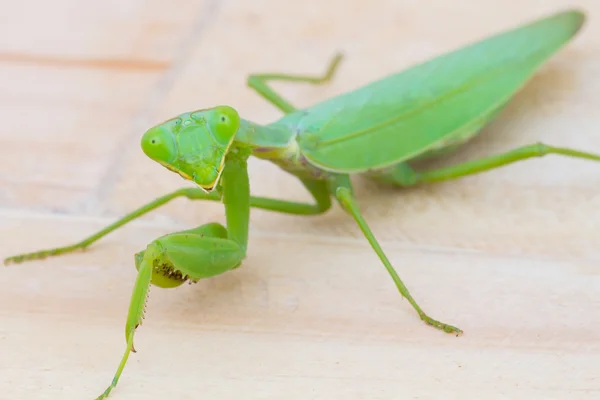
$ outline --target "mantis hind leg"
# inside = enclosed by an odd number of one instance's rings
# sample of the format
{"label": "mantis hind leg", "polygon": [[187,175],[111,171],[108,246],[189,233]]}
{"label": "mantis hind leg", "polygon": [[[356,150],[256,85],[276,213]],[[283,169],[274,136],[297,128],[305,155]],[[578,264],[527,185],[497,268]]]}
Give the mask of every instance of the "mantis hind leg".
{"label": "mantis hind leg", "polygon": [[320,76],[281,74],[272,73],[262,74],[256,74],[250,75],[247,82],[248,86],[254,89],[263,97],[278,108],[285,113],[289,113],[295,111],[295,107],[293,106],[280,95],[270,88],[267,83],[269,81],[275,81],[298,82],[316,84],[322,84],[330,80],[336,71],[339,64],[342,59],[342,55],[338,52],[331,60],[325,73]]}
{"label": "mantis hind leg", "polygon": [[[95,242],[126,224],[151,211],[156,209],[177,198],[183,197],[193,200],[221,201],[221,197],[215,192],[207,193],[198,188],[183,188],[160,197],[144,205],[79,242],[65,246],[12,256],[5,259],[3,263],[8,264],[40,259],[69,253],[85,249]],[[288,201],[254,196],[250,196],[250,207],[285,213],[299,215],[314,215],[323,213],[331,207],[331,199],[325,183],[318,181],[301,181],[315,200],[315,204]]]}
{"label": "mantis hind leg", "polygon": [[574,158],[590,160],[600,162],[600,154],[595,154],[568,148],[551,146],[540,143],[520,147],[504,153],[498,154],[440,169],[425,171],[415,171],[407,165],[403,163],[395,166],[387,170],[371,173],[369,176],[374,179],[382,182],[402,186],[409,186],[421,183],[439,182],[458,178],[483,172],[502,167],[515,162],[536,157],[542,157],[551,154],[561,155]]}
{"label": "mantis hind leg", "polygon": [[331,189],[341,206],[353,217],[381,261],[392,278],[402,296],[407,299],[423,321],[429,325],[448,333],[455,333],[459,336],[463,332],[458,328],[436,320],[430,317],[425,313],[414,299],[385,254],[361,213],[357,201],[354,196],[351,184],[348,176],[343,175],[336,178]]}

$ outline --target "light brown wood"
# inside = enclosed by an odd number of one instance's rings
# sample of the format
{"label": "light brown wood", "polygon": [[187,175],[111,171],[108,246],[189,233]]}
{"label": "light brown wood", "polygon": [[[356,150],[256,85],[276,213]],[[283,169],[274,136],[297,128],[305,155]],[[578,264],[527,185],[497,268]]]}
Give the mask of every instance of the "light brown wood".
{"label": "light brown wood", "polygon": [[[306,219],[253,210],[249,254],[243,268],[198,284],[173,290],[152,289],[146,320],[136,335],[137,354],[132,354],[112,399],[540,399],[600,399],[600,165],[553,156],[456,181],[403,191],[356,180],[357,193],[367,220],[417,301],[433,316],[465,329],[462,337],[447,336],[424,325],[401,297],[356,225],[337,207],[324,216]],[[147,201],[188,183],[145,158],[139,147],[140,134],[149,126],[182,111],[230,103],[246,118],[265,123],[281,115],[244,85],[247,74],[255,72],[321,73],[332,54],[339,49],[347,54],[338,76],[328,86],[276,85],[295,105],[305,106],[461,45],[574,4],[567,1],[391,1],[351,2],[339,0],[271,1],[148,1],[38,1],[6,3],[0,16],[0,146],[0,256],[67,244],[86,236]],[[93,399],[110,383],[125,346],[124,325],[135,272],[132,255],[161,234],[223,219],[222,206],[178,200],[110,235],[84,253],[2,268],[0,279],[0,399]],[[600,152],[600,2],[583,0],[576,4],[588,12],[588,24],[578,37],[547,64],[488,129],[448,163],[500,152],[537,141]],[[258,194],[294,199],[309,199],[297,181],[266,162],[251,160],[252,190]]]}

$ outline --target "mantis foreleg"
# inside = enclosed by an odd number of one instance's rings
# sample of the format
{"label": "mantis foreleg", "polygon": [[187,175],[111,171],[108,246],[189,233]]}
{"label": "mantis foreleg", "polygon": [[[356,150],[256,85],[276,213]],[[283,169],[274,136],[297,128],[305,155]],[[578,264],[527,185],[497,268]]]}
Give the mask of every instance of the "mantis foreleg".
{"label": "mantis foreleg", "polygon": [[150,243],[144,251],[136,254],[135,259],[138,274],[131,298],[125,331],[127,346],[116,373],[110,385],[96,400],[105,399],[117,384],[130,352],[134,350],[133,339],[134,331],[142,322],[150,283],[160,287],[176,287],[188,280],[194,282],[201,279],[208,278],[238,267],[246,255],[250,209],[249,181],[247,171],[247,158],[249,154],[233,154],[227,159],[223,173],[223,195],[227,224],[227,228],[217,223],[207,224],[197,228],[166,235]]}
{"label": "mantis foreleg", "polygon": [[215,223],[210,223],[197,228],[167,235],[150,243],[145,250],[135,255],[138,272],[131,298],[125,331],[126,341],[126,348],[110,386],[96,400],[105,399],[117,384],[128,358],[130,352],[135,352],[133,340],[135,329],[142,323],[147,298],[151,283],[161,287],[173,287],[178,286],[188,280],[195,281],[223,273],[239,266],[245,255],[243,247],[237,242],[227,238],[228,232],[222,225]]}

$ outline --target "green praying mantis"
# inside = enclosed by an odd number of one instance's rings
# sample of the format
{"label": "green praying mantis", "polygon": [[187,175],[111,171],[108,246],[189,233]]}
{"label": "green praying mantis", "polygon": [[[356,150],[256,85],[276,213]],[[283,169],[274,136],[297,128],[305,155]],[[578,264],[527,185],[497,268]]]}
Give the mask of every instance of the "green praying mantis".
{"label": "green praying mantis", "polygon": [[[138,272],[131,298],[125,329],[126,348],[111,385],[97,399],[105,399],[117,384],[130,353],[134,351],[134,331],[142,323],[149,285],[169,288],[215,276],[239,267],[247,254],[250,210],[256,208],[297,215],[319,215],[331,208],[333,199],[353,218],[389,273],[397,288],[425,323],[448,333],[461,334],[461,329],[432,318],[418,305],[388,259],[362,215],[350,181],[350,175],[361,175],[386,183],[403,187],[454,179],[498,168],[518,161],[550,154],[600,161],[600,155],[537,143],[483,158],[435,170],[418,170],[409,164],[414,160],[440,156],[457,148],[472,138],[495,117],[544,62],[562,47],[579,31],[585,20],[584,14],[576,10],[566,10],[529,23],[446,54],[304,109],[297,109],[267,85],[270,80],[319,84],[330,81],[338,66],[342,55],[335,55],[323,77],[280,74],[259,74],[249,76],[248,85],[283,112],[284,116],[273,123],[260,125],[241,118],[235,109],[225,106],[186,112],[146,130],[141,139],[142,150],[150,158],[198,186],[181,189],[156,199],[85,239],[69,246],[9,257],[4,263],[17,263],[81,250],[130,221],[177,198],[184,197],[193,200],[221,201],[225,207],[226,225],[209,223],[196,228],[168,234],[153,241],[134,256]],[[247,164],[250,156],[268,160],[297,177],[314,198],[314,204],[251,196]]]}

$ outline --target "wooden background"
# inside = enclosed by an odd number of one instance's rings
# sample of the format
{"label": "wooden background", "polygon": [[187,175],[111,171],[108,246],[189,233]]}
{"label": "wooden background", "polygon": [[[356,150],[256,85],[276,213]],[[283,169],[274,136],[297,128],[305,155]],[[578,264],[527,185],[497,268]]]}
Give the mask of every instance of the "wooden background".
{"label": "wooden background", "polygon": [[[433,316],[465,329],[460,339],[426,327],[402,298],[354,222],[337,207],[322,217],[306,218],[253,211],[249,254],[243,268],[195,285],[172,290],[152,290],[146,321],[136,334],[136,345],[113,399],[569,399],[599,399],[600,391],[600,164],[551,156],[453,182],[400,191],[357,180],[357,192],[367,220],[417,300]],[[278,111],[245,86],[247,74],[257,72],[321,73],[333,52],[343,50],[347,56],[335,80],[328,86],[276,85],[297,105],[302,107],[490,34],[570,6],[582,7],[590,16],[583,32],[539,73],[483,135],[448,162],[470,159],[538,141],[600,152],[600,3],[596,0],[445,1],[441,0],[401,1],[283,0],[174,0],[169,3],[158,0],[29,0],[5,3],[0,14],[0,256],[70,243],[91,233],[151,199],[188,183],[146,158],[139,147],[140,135],[151,125],[180,112],[220,104],[234,105],[245,118],[265,123],[279,117]],[[124,348],[124,324],[135,273],[132,255],[161,234],[224,219],[221,205],[179,200],[110,235],[87,252],[0,269],[0,399],[93,399],[110,383]],[[250,166],[253,192],[292,199],[308,199],[301,186],[274,166],[254,159]]]}

